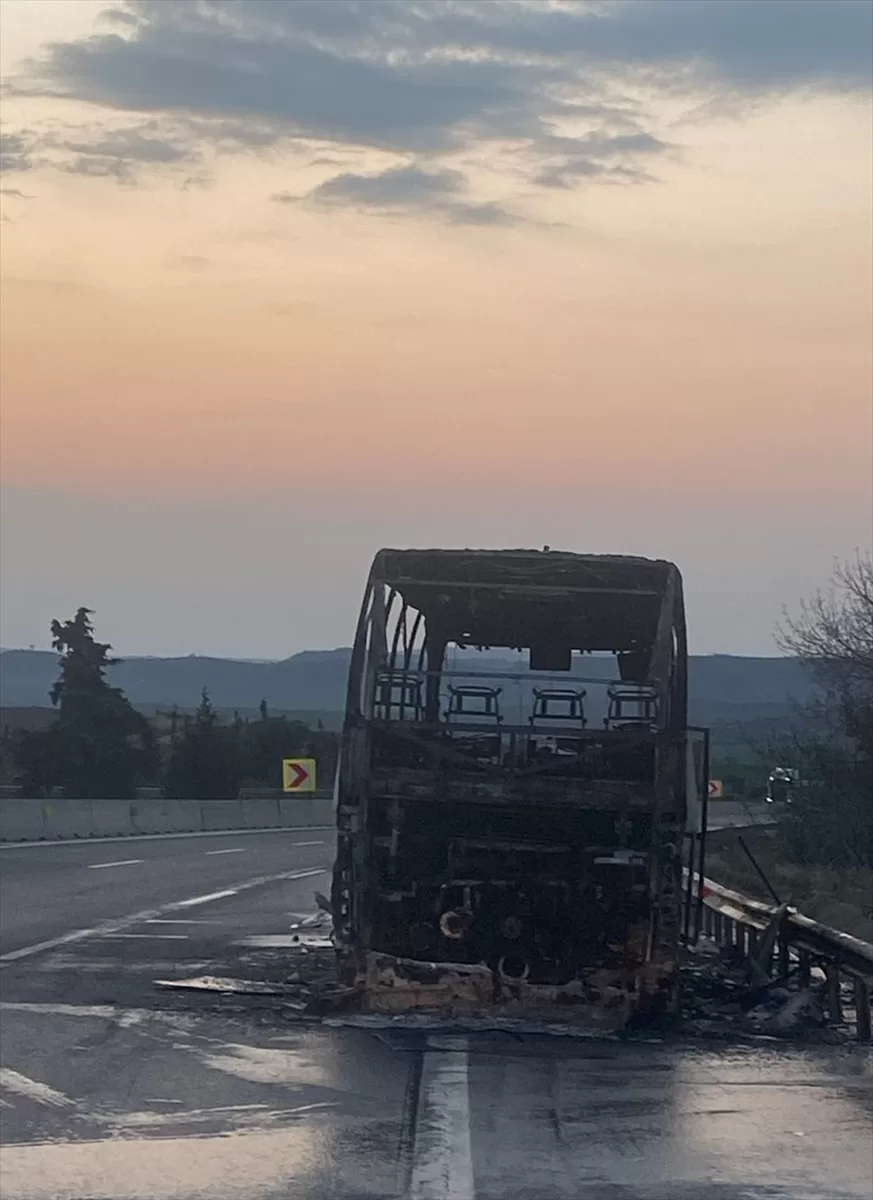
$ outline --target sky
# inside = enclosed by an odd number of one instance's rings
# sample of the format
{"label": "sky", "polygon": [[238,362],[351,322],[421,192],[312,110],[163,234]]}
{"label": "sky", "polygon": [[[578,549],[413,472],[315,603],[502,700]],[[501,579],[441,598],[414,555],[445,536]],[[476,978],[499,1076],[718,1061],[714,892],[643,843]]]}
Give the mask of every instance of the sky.
{"label": "sky", "polygon": [[511,0],[0,0],[2,179],[0,242],[0,645],[48,646],[50,619],[93,607],[98,635],[122,652],[271,658],[350,643],[369,563],[380,546],[529,546],[671,558],[683,572],[693,653],[772,654],[779,613],[826,582],[833,562],[873,542],[873,4],[867,0]]}

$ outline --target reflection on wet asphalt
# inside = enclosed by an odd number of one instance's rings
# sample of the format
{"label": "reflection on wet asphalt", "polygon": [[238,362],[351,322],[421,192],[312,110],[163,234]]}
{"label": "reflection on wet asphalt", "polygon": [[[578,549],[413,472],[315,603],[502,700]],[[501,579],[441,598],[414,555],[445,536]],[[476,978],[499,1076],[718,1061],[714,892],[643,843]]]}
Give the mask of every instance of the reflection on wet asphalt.
{"label": "reflection on wet asphalt", "polygon": [[[17,1065],[4,1112],[3,1196],[135,1200],[209,1196],[219,1200],[279,1197],[319,1200],[401,1197],[497,1200],[592,1197],[598,1200],[708,1200],[870,1198],[871,1077],[858,1051],[698,1047],[685,1045],[570,1042],[542,1037],[520,1040],[503,1034],[438,1039],[416,1032],[379,1036],[369,1031],[325,1027],[277,1028],[272,1016],[235,1014],[131,1011],[114,1017],[69,1009],[58,1013],[12,1007],[2,1013],[15,1047],[3,1060]],[[52,1090],[48,1097],[27,1090],[37,1078]]]}
{"label": "reflection on wet asphalt", "polygon": [[[312,909],[313,880],[307,877],[218,897],[192,912],[190,923],[151,925],[156,939],[96,937],[3,965],[1,1006],[2,1200],[413,1200],[871,1200],[873,1077],[869,1053],[858,1046],[797,1048],[770,1042],[733,1046],[675,1041],[594,1041],[493,1032],[473,1034],[306,1023],[270,996],[242,997],[160,991],[152,981],[201,974],[233,974],[275,952],[259,948],[261,939],[287,935],[291,921]],[[315,863],[301,849],[290,867]],[[205,860],[225,864],[241,854]]]}

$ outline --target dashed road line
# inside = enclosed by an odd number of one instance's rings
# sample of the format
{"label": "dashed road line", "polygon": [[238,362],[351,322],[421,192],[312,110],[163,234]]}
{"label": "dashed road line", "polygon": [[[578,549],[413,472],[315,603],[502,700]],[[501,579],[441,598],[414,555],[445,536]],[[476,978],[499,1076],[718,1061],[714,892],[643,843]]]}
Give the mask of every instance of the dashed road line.
{"label": "dashed road line", "polygon": [[231,854],[245,852],[245,847],[236,847],[232,848],[225,848],[203,852],[205,856],[211,856]]}
{"label": "dashed road line", "polygon": [[181,925],[225,925],[225,923],[217,920],[189,918],[172,919],[152,918],[143,923],[153,925],[168,925],[172,926]]}
{"label": "dashed road line", "polygon": [[87,864],[88,869],[101,869],[141,864],[144,860],[118,860],[120,861],[107,862],[91,864]]}
{"label": "dashed road line", "polygon": [[180,902],[175,905],[176,909],[185,909],[197,906],[217,900],[234,896],[238,894],[238,889],[231,888],[217,891],[205,894]]}
{"label": "dashed road line", "polygon": [[115,933],[103,935],[103,940],[189,940],[189,934],[134,933]]}

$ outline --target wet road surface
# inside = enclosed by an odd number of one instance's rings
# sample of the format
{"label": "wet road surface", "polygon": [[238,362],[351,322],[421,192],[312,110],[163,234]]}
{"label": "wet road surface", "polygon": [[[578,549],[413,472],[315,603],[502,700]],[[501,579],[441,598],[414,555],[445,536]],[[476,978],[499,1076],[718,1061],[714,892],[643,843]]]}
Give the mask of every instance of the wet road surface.
{"label": "wet road surface", "polygon": [[1,1192],[5,1200],[274,1200],[729,1200],[869,1200],[873,1192],[873,1074],[869,1054],[856,1046],[796,1048],[769,1042],[735,1046],[664,1040],[629,1042],[486,1033],[468,1035],[308,1022],[270,997],[220,996],[158,989],[154,979],[264,971],[269,961],[281,963],[290,924],[313,909],[313,889],[326,890],[331,850],[328,833],[289,834],[43,847],[0,852],[3,899],[13,893],[18,913],[45,894],[53,912],[4,917],[0,983]]}

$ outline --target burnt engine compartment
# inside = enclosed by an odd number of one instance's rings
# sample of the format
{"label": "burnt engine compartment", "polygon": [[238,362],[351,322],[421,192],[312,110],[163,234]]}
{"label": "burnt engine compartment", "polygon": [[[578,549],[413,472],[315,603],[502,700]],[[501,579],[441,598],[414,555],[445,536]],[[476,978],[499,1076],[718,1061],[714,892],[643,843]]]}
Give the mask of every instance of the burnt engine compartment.
{"label": "burnt engine compartment", "polygon": [[651,812],[607,812],[556,807],[536,808],[371,799],[368,818],[370,836],[367,943],[372,949],[398,957],[434,962],[483,963],[504,979],[562,986],[577,977],[582,968],[635,968],[644,961],[650,912]]}

